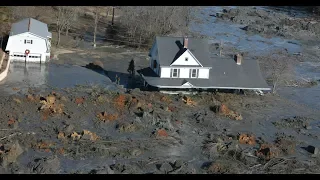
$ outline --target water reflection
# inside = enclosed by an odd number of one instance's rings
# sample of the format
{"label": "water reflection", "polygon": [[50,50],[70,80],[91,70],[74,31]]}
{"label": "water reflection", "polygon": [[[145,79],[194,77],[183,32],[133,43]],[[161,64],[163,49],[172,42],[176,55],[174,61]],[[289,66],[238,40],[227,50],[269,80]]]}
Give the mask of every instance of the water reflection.
{"label": "water reflection", "polygon": [[100,85],[109,89],[116,90],[116,87],[107,76],[105,76],[90,70],[79,66],[69,65],[60,65],[48,63],[48,64],[29,63],[13,62],[10,64],[8,76],[0,83],[0,90],[1,94],[13,94],[18,92],[25,93],[29,88],[33,88],[35,87],[44,90],[50,87],[57,88],[62,88],[73,87],[76,85]]}

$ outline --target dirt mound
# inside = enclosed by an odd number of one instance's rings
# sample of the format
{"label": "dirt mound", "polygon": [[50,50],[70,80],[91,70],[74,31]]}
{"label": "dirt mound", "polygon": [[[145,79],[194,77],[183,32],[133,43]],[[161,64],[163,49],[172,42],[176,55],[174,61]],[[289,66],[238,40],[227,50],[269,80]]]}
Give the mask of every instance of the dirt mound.
{"label": "dirt mound", "polygon": [[56,156],[50,156],[52,157],[41,158],[37,158],[32,161],[34,162],[30,162],[29,165],[31,173],[42,174],[57,174],[60,168],[60,162],[58,157]]}
{"label": "dirt mound", "polygon": [[293,116],[295,117],[281,119],[280,121],[273,122],[273,126],[274,125],[279,128],[290,128],[299,129],[308,127],[309,123],[309,122],[313,119],[299,116]]}

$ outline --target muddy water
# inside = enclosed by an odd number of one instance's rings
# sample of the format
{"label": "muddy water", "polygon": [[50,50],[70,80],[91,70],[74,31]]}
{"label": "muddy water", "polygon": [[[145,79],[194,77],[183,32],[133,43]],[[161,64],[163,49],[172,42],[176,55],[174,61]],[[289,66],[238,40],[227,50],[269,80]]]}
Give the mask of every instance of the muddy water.
{"label": "muddy water", "polygon": [[[305,104],[311,108],[318,109],[320,109],[320,83],[318,80],[318,85],[312,87],[306,88],[284,88],[280,90],[281,95],[282,95],[299,103]],[[305,78],[305,79],[320,80],[320,63],[312,62],[301,62],[296,68],[296,70],[297,76]]]}
{"label": "muddy water", "polygon": [[[264,55],[269,53],[274,50],[285,49],[291,54],[301,52],[303,53],[302,43],[293,39],[285,39],[277,37],[267,38],[257,35],[249,35],[244,31],[239,28],[246,26],[229,22],[218,20],[217,18],[209,15],[214,15],[218,12],[222,12],[224,8],[230,9],[236,7],[205,7],[203,8],[199,8],[198,11],[194,11],[197,18],[191,23],[190,30],[195,33],[209,37],[211,39],[208,43],[220,43],[220,41],[229,46],[234,47],[239,50],[247,52],[251,55]],[[280,94],[291,100],[316,108],[320,109],[320,85],[309,88],[283,88],[280,92]],[[318,78],[320,74],[320,68],[316,68],[308,62],[306,62],[299,65],[296,69],[296,75],[308,78]],[[303,10],[291,9],[290,12],[300,16],[304,16],[308,15]],[[258,8],[267,9],[272,12],[275,9],[268,7],[256,7]],[[287,13],[287,10],[282,12]]]}
{"label": "muddy water", "polygon": [[49,64],[25,63],[21,63],[15,62],[10,64],[9,72],[7,77],[1,82],[1,89],[2,95],[6,95],[13,94],[19,92],[24,93],[30,88],[34,87],[41,88],[44,90],[48,88],[63,88],[72,87],[76,85],[93,85],[97,84],[102,85],[109,89],[116,89],[116,86],[112,83],[110,79],[105,76],[90,70],[83,67],[71,65],[60,65],[48,63]]}
{"label": "muddy water", "polygon": [[[234,23],[217,20],[217,18],[209,15],[214,15],[219,12],[222,12],[223,7],[206,7],[202,8],[195,12],[197,19],[193,22],[191,24],[190,30],[196,33],[210,37],[212,39],[209,43],[218,43],[221,41],[226,44],[236,48],[241,51],[245,51],[250,53],[254,55],[261,55],[269,51],[281,48],[287,49],[289,53],[294,53],[301,52],[301,48],[296,40],[289,40],[276,37],[268,38],[261,37],[260,35],[248,35],[245,31],[240,29],[246,25],[234,24]],[[235,8],[233,7],[227,7],[230,8]]]}

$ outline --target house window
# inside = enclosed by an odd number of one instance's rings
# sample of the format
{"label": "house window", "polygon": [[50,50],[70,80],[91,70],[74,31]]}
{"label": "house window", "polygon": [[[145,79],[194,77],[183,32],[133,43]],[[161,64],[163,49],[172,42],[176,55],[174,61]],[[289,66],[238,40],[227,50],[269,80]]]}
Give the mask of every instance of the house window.
{"label": "house window", "polygon": [[187,58],[186,56],[185,61],[188,61],[188,57]]}
{"label": "house window", "polygon": [[198,78],[199,69],[190,69],[190,78]]}
{"label": "house window", "polygon": [[154,59],[153,66],[154,69],[157,68],[157,61],[155,60]]}
{"label": "house window", "polygon": [[27,44],[33,44],[33,40],[24,40],[24,43]]}
{"label": "house window", "polygon": [[171,77],[176,78],[178,78],[180,74],[180,69],[171,69]]}

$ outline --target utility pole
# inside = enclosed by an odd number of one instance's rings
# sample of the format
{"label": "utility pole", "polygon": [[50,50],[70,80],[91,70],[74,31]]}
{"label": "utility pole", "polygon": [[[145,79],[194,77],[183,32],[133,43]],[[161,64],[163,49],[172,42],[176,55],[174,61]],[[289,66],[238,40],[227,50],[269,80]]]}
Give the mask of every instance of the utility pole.
{"label": "utility pole", "polygon": [[1,36],[1,43],[0,50],[2,48],[3,38],[3,36]]}
{"label": "utility pole", "polygon": [[115,9],[113,5],[112,7],[112,27],[114,24],[114,13]]}

